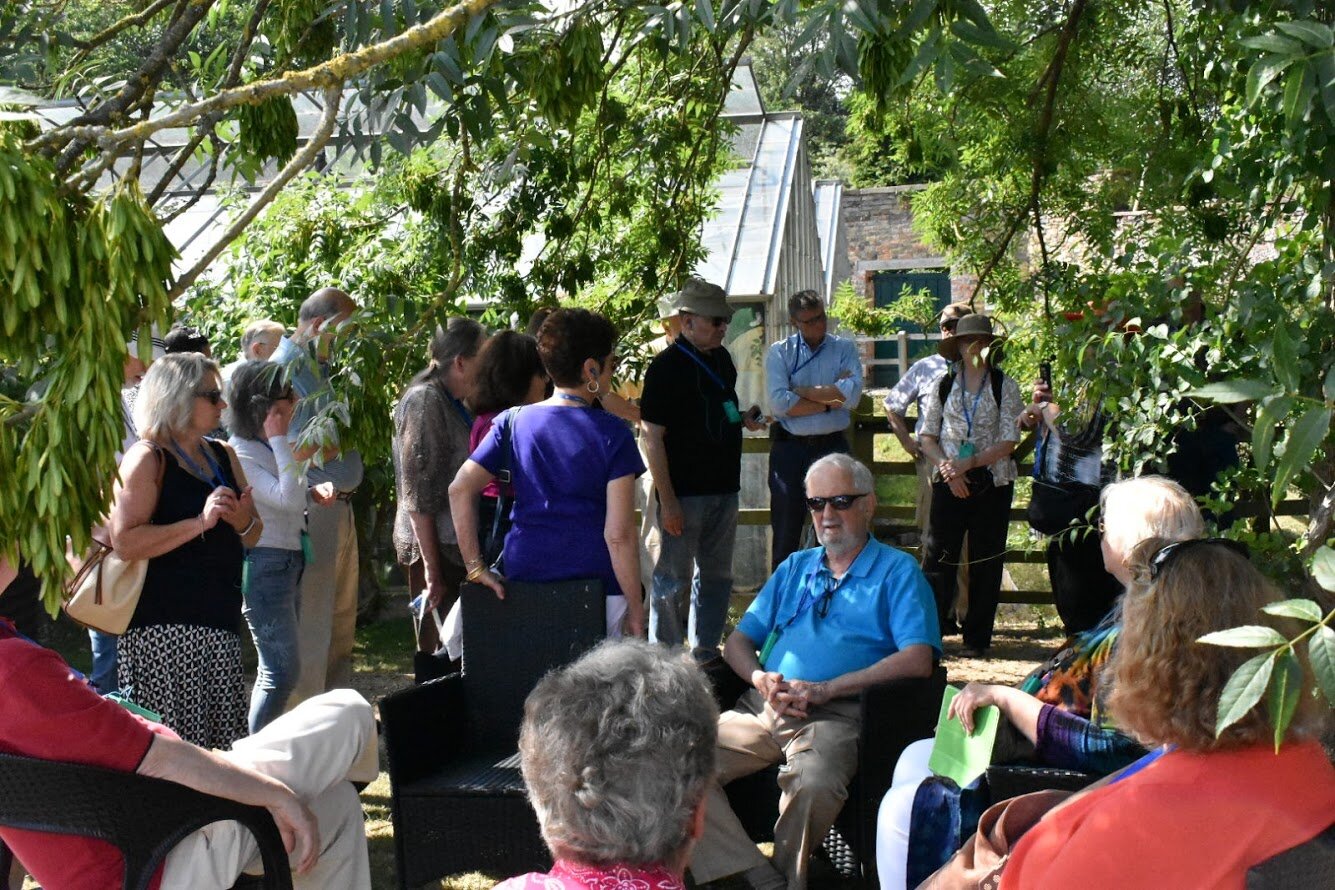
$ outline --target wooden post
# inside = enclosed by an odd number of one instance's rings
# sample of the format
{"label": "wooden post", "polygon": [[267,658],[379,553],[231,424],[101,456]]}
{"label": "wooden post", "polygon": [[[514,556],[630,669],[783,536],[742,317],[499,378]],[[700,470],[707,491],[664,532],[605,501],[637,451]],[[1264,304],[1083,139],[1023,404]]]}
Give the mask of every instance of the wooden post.
{"label": "wooden post", "polygon": [[901,379],[907,374],[910,365],[909,358],[909,336],[907,332],[900,330],[897,335],[898,347],[898,361],[899,379]]}

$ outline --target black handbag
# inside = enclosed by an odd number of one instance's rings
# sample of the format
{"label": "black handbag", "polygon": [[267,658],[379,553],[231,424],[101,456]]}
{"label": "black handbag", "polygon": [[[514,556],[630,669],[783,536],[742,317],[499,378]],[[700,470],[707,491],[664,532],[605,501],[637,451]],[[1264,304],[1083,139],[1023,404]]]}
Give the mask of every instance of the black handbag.
{"label": "black handbag", "polygon": [[1032,528],[1044,535],[1054,535],[1062,532],[1074,524],[1083,523],[1090,511],[1098,505],[1100,489],[1096,486],[1075,482],[1051,482],[1034,477],[1031,497],[1027,511],[1027,519]]}
{"label": "black handbag", "polygon": [[509,515],[514,502],[513,483],[513,436],[514,428],[522,406],[515,408],[508,424],[502,428],[500,435],[501,463],[497,476],[498,494],[490,531],[482,547],[482,559],[498,575],[502,574],[502,563],[504,542],[511,524]]}

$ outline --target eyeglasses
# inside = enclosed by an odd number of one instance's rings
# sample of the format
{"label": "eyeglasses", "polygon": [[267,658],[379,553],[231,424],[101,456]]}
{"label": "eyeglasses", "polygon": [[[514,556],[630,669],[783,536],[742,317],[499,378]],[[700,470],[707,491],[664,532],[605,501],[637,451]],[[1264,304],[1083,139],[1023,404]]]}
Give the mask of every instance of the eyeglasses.
{"label": "eyeglasses", "polygon": [[1249,559],[1250,555],[1249,547],[1241,541],[1223,538],[1192,539],[1190,540],[1171,543],[1159,550],[1151,559],[1149,565],[1150,580],[1154,580],[1168,563],[1179,553],[1194,546],[1203,545],[1216,545],[1221,546],[1239,555],[1245,559]]}
{"label": "eyeglasses", "polygon": [[193,394],[199,398],[203,398],[209,401],[212,406],[218,406],[222,400],[223,394],[221,390],[217,389],[197,391]]}
{"label": "eyeglasses", "polygon": [[822,310],[820,314],[808,319],[804,320],[796,318],[793,319],[796,324],[803,327],[818,324],[824,324],[827,320],[827,314]]}
{"label": "eyeglasses", "polygon": [[816,512],[823,511],[827,504],[832,505],[838,511],[848,510],[854,502],[869,493],[858,493],[854,494],[844,494],[827,497],[808,497],[805,502],[810,510]]}
{"label": "eyeglasses", "polygon": [[730,321],[729,317],[709,316],[688,312],[683,314],[699,318],[711,323],[715,327],[721,327],[727,325]]}

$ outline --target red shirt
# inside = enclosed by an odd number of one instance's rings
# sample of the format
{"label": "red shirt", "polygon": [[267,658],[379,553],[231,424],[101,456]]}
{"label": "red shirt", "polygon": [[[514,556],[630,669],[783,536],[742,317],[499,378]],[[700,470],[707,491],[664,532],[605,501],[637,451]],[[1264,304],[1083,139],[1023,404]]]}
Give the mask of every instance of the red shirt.
{"label": "red shirt", "polygon": [[1021,838],[1002,873],[1001,890],[1078,887],[1082,890],[1149,888],[1244,888],[1247,869],[1324,831],[1335,818],[1335,772],[1318,743],[1286,743],[1277,755],[1270,745],[1217,753],[1171,752],[1132,776],[1093,792],[1052,813]]}
{"label": "red shirt", "polygon": [[[155,733],[175,737],[170,730],[144,720],[99,695],[54,652],[18,637],[12,626],[0,618],[0,751],[38,758],[78,763],[134,773],[146,754]],[[0,827],[0,835],[19,861],[47,890],[121,888],[125,864],[118,850],[106,841]],[[156,890],[161,879],[161,868],[150,887]]]}
{"label": "red shirt", "polygon": [[558,860],[549,873],[531,873],[514,877],[496,885],[492,890],[685,890],[681,878],[660,866],[587,866],[564,860]]}

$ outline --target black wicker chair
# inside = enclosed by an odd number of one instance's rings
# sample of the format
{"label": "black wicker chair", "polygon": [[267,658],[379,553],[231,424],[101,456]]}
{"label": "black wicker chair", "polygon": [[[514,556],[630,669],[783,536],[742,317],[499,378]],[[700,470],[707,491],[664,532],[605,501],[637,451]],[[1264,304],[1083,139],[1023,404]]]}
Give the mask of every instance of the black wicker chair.
{"label": "black wicker chair", "polygon": [[992,765],[987,768],[986,777],[991,802],[995,802],[1040,790],[1057,790],[1078,791],[1102,777],[1098,774],[1046,766],[1037,763],[1016,762]]}
{"label": "black wicker chair", "polygon": [[1270,858],[1252,867],[1247,873],[1245,887],[1249,890],[1291,890],[1295,888],[1335,888],[1335,823],[1320,834],[1310,840]]}
{"label": "black wicker chair", "polygon": [[605,637],[605,598],[600,580],[552,583],[507,582],[504,601],[482,586],[467,584],[461,590],[464,647],[462,672],[399,691],[381,701],[380,711],[391,786],[391,809],[400,887],[408,888],[460,872],[479,871],[501,876],[551,867],[519,772],[517,741],[524,700],[545,672],[572,661]]}
{"label": "black wicker chair", "polygon": [[[122,851],[125,866],[124,883],[125,890],[145,890],[170,851],[188,835],[205,826],[220,821],[237,821],[250,830],[257,840],[265,872],[262,886],[276,890],[291,890],[291,872],[281,835],[267,810],[208,795],[173,782],[89,766],[0,753],[0,826],[104,839]],[[0,842],[0,883],[6,879],[11,865],[11,852]]]}
{"label": "black wicker chair", "polygon": [[[876,820],[880,801],[890,784],[899,755],[911,742],[932,736],[946,681],[946,670],[938,666],[930,678],[893,681],[867,689],[860,696],[862,726],[858,757],[858,769],[849,787],[849,798],[824,843],[825,854],[845,878],[860,876],[868,886],[876,886],[875,857]],[[776,767],[734,780],[725,788],[729,801],[749,835],[758,842],[772,840],[779,798]],[[729,707],[750,687],[719,659],[706,667],[722,709]]]}

